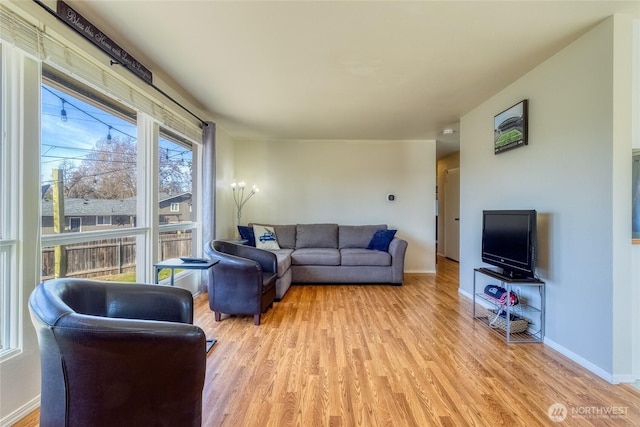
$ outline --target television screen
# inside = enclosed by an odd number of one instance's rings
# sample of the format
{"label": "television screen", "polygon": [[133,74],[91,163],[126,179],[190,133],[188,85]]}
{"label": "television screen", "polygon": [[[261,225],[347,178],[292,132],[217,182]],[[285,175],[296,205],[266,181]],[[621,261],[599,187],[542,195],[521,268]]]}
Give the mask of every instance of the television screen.
{"label": "television screen", "polygon": [[536,223],[536,210],[490,210],[483,212],[482,253],[482,261],[501,268],[504,275],[515,277],[534,277],[535,269]]}

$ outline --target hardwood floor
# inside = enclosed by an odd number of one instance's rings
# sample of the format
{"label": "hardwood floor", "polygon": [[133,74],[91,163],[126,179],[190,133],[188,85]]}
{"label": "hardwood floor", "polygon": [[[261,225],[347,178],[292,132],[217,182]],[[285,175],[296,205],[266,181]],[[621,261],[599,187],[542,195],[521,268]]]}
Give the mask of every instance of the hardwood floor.
{"label": "hardwood floor", "polygon": [[[484,325],[472,319],[470,301],[458,294],[458,263],[439,258],[437,274],[407,274],[404,286],[375,285],[371,286],[346,285],[292,286],[284,299],[263,316],[261,326],[254,326],[252,316],[227,318],[215,323],[205,294],[196,298],[196,323],[210,336],[219,340],[207,358],[207,370],[203,396],[203,426],[482,426],[555,426],[547,414],[551,404],[563,404],[567,409],[566,425],[640,425],[640,391],[628,385],[611,385],[543,344],[507,344]],[[37,425],[37,411],[32,421],[23,420],[18,426]]]}

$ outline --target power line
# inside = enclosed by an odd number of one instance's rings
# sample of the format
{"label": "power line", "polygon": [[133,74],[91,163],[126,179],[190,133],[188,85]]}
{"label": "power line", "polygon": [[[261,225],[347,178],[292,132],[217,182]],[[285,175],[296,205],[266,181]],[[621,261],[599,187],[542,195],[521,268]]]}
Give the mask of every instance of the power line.
{"label": "power line", "polygon": [[110,124],[96,117],[92,114],[84,110],[73,103],[68,101],[66,98],[57,94],[50,89],[45,85],[43,85],[40,87],[59,99],[63,104],[63,111],[64,109],[64,105],[69,105],[81,112],[90,117],[94,120],[105,125],[108,129],[108,131],[113,130],[118,132],[126,136],[135,140],[137,138],[121,130],[116,128]]}

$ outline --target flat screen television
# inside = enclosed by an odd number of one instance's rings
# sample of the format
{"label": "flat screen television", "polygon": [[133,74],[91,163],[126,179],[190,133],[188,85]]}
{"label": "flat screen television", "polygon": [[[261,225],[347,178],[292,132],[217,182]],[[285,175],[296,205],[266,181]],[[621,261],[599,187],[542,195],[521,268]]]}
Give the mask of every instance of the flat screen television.
{"label": "flat screen television", "polygon": [[483,215],[482,246],[482,262],[502,268],[502,275],[514,278],[535,278],[535,265],[536,243],[537,238],[536,229],[537,214],[535,210],[484,210]]}

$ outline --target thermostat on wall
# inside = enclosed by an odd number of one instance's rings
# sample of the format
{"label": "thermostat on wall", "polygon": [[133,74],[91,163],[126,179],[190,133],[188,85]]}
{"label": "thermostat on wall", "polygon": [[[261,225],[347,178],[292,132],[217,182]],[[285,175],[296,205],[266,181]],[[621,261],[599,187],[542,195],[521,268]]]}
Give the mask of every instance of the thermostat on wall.
{"label": "thermostat on wall", "polygon": [[394,194],[390,193],[386,196],[388,202],[394,202],[396,200],[396,196]]}

